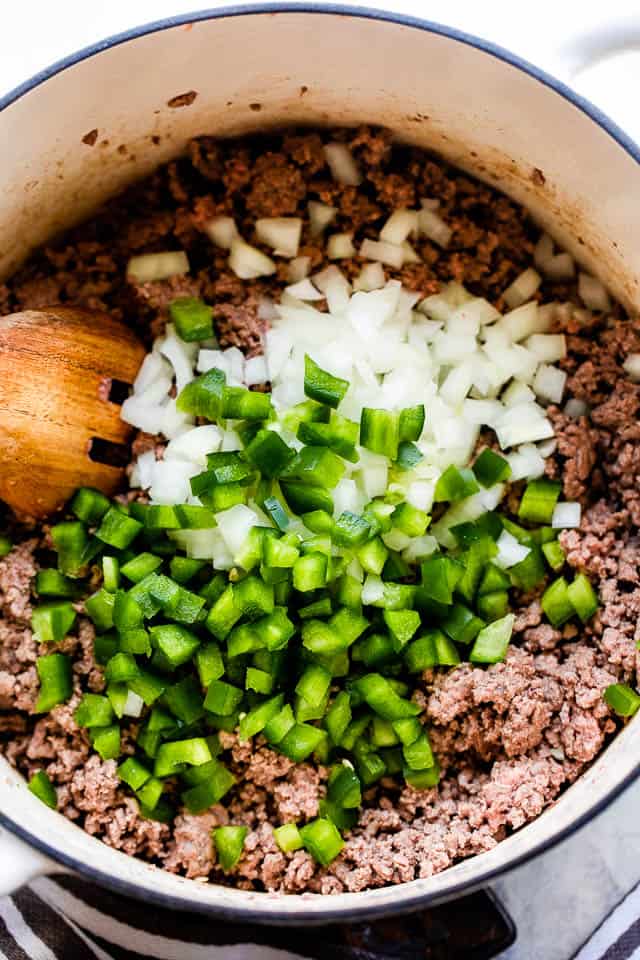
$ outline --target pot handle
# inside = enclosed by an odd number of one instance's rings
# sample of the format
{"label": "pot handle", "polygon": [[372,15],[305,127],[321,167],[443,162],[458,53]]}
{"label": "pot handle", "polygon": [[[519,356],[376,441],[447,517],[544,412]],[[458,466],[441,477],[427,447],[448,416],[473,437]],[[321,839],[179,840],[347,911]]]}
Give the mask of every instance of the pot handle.
{"label": "pot handle", "polygon": [[65,868],[47,857],[4,828],[0,826],[0,896],[4,896],[15,892],[22,886],[41,876],[65,872]]}
{"label": "pot handle", "polygon": [[551,54],[552,62],[549,66],[554,73],[570,82],[585,68],[613,54],[640,48],[640,16],[639,11],[628,13],[615,2],[612,7],[608,4],[598,9],[595,18],[587,16],[578,29],[560,43]]}

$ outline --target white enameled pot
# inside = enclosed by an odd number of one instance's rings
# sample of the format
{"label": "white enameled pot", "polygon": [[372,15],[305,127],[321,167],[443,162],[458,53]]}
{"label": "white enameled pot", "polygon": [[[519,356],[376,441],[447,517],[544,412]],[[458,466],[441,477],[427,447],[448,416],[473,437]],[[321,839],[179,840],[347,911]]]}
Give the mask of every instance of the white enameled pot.
{"label": "white enameled pot", "polygon": [[[182,150],[191,136],[206,133],[222,136],[287,124],[326,125],[382,124],[392,129],[398,139],[436,151],[521,202],[589,269],[598,273],[631,310],[640,304],[640,237],[636,215],[640,193],[640,151],[594,108],[547,75],[488,43],[437,25],[379,12],[344,7],[295,6],[218,10],[153,25],[109,40],[39,75],[0,103],[0,141],[3,145],[0,191],[0,279],[10,273],[34,246],[86,215],[115,192]],[[54,864],[68,867],[120,892],[171,906],[269,923],[317,923],[403,911],[457,896],[538,853],[587,821],[640,772],[640,719],[630,723],[586,773],[539,818],[491,850],[431,878],[369,892],[331,896],[276,896],[187,881],[110,849],[40,803],[11,768],[0,759],[0,820],[10,832],[0,839],[0,888],[7,889]],[[8,845],[24,840],[20,857],[9,857]]]}

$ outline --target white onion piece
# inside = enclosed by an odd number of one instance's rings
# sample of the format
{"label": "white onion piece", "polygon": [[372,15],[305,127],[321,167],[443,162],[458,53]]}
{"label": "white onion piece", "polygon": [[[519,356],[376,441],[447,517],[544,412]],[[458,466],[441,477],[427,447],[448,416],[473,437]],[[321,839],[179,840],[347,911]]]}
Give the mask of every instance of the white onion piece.
{"label": "white onion piece", "polygon": [[515,343],[535,333],[545,332],[544,321],[539,315],[538,305],[534,300],[516,308],[503,316],[498,325],[501,329],[505,330],[511,339]]}
{"label": "white onion piece", "polygon": [[421,537],[413,538],[404,550],[402,554],[404,560],[409,563],[415,563],[433,554],[438,549],[438,542],[435,537],[429,535],[425,535]]}
{"label": "white onion piece", "polygon": [[350,258],[356,255],[356,250],[353,244],[353,232],[331,234],[328,238],[327,243],[327,256],[329,260]]}
{"label": "white onion piece", "polygon": [[153,472],[155,467],[156,459],[154,450],[148,450],[139,455],[133,469],[129,482],[131,487],[138,487],[142,489],[148,489],[153,481]]}
{"label": "white onion piece", "polygon": [[536,444],[536,447],[541,457],[546,458],[552,455],[557,450],[557,439],[554,437]]}
{"label": "white onion piece", "polygon": [[190,268],[187,254],[183,251],[171,251],[145,254],[134,256],[129,259],[126,270],[127,279],[142,283],[157,281],[189,273]]}
{"label": "white onion piece", "polygon": [[536,373],[533,382],[533,388],[536,394],[543,399],[551,403],[557,404],[561,403],[567,378],[567,373],[553,366],[545,364],[541,364]]}
{"label": "white onion piece", "polygon": [[252,527],[259,525],[257,516],[246,504],[237,504],[228,509],[216,513],[217,526],[228,549],[234,560],[241,550]]}
{"label": "white onion piece", "polygon": [[133,394],[143,403],[152,406],[163,403],[167,400],[173,384],[173,376],[167,376],[160,379],[157,379],[145,389],[141,391],[137,391]]}
{"label": "white onion piece", "polygon": [[299,300],[307,302],[317,301],[325,299],[325,295],[317,289],[310,279],[306,277],[294,284],[290,285],[285,288],[285,293]]}
{"label": "white onion piece", "polygon": [[474,322],[478,327],[494,323],[501,316],[498,310],[484,298],[474,297],[456,308],[455,312],[451,318],[451,322],[455,319],[463,317]]}
{"label": "white onion piece", "polygon": [[608,311],[611,307],[611,302],[608,294],[603,284],[597,278],[580,271],[578,279],[578,294],[585,305],[590,310],[599,312],[602,311]]}
{"label": "white onion piece", "polygon": [[566,357],[566,337],[562,334],[533,334],[525,340],[525,345],[528,350],[536,356],[541,363],[554,363]]}
{"label": "white onion piece", "polygon": [[273,217],[271,218],[260,218],[255,223],[255,229],[258,240],[273,249],[275,255],[290,258],[296,257],[300,241],[302,226],[302,219],[292,217]]}
{"label": "white onion piece", "polygon": [[128,689],[126,699],[122,711],[124,716],[127,716],[137,718],[141,716],[144,705],[144,700],[139,695]]}
{"label": "white onion piece", "polygon": [[537,447],[533,444],[522,444],[518,449],[507,456],[507,459],[511,468],[511,482],[524,479],[535,479],[543,475],[545,470],[545,465],[543,457]]}
{"label": "white onion piece", "polygon": [[459,405],[464,399],[470,390],[473,383],[474,374],[472,361],[465,361],[452,369],[444,381],[439,391],[441,398],[448,404],[455,407]]}
{"label": "white onion piece", "polygon": [[261,297],[258,304],[258,309],[257,313],[258,319],[271,323],[279,317],[278,311],[274,302],[270,299],[266,297]]}
{"label": "white onion piece", "polygon": [[552,515],[551,524],[552,528],[557,529],[565,529],[576,528],[580,526],[581,518],[581,505],[577,502],[558,502],[555,507]]}
{"label": "white onion piece", "polygon": [[[340,313],[348,307],[351,290],[351,285],[336,265],[331,265],[322,271],[312,277],[314,285],[326,296],[330,314]],[[326,333],[321,339],[326,339]]]}
{"label": "white onion piece", "polygon": [[212,369],[216,368],[222,370],[226,376],[230,375],[231,369],[230,360],[226,356],[224,351],[208,349],[201,349],[199,352],[196,368],[199,373],[205,373]]}
{"label": "white onion piece", "polygon": [[168,443],[164,452],[164,460],[186,460],[205,467],[207,454],[217,452],[222,442],[222,430],[213,423],[194,427]]}
{"label": "white onion piece", "polygon": [[268,382],[269,378],[266,359],[264,355],[257,355],[246,360],[244,367],[244,383],[248,386],[258,385]]}
{"label": "white onion piece", "polygon": [[386,546],[390,549],[399,552],[403,550],[409,546],[411,542],[411,538],[406,534],[396,528],[392,528],[389,532],[383,533],[381,538]]}
{"label": "white onion piece", "polygon": [[586,402],[577,398],[569,398],[565,404],[563,412],[569,417],[573,419],[578,419],[588,414],[589,408]]}
{"label": "white onion piece", "polygon": [[425,197],[420,199],[420,203],[422,208],[432,210],[437,210],[440,204],[439,198],[432,198]]}
{"label": "white onion piece", "polygon": [[311,256],[297,256],[289,263],[287,271],[287,279],[290,284],[295,284],[308,276],[311,264]]}
{"label": "white onion piece", "polygon": [[495,431],[502,449],[524,443],[531,443],[553,437],[553,427],[539,406],[534,403],[520,403],[509,407],[494,426]]}
{"label": "white onion piece", "polygon": [[350,576],[362,583],[364,579],[364,572],[362,567],[356,557],[353,557],[350,561],[346,569],[346,573]]}
{"label": "white onion piece", "polygon": [[504,408],[502,403],[498,400],[484,399],[464,399],[462,406],[462,417],[468,423],[480,426],[481,425],[492,426],[495,421],[499,419],[503,412]]}
{"label": "white onion piece", "polygon": [[164,407],[160,405],[149,405],[140,400],[140,396],[132,395],[125,400],[120,409],[120,415],[121,419],[138,429],[150,434],[157,434],[161,432],[164,418]]}
{"label": "white onion piece", "polygon": [[502,403],[506,406],[513,406],[522,403],[530,402],[535,400],[535,394],[528,385],[519,380],[514,379],[503,392],[501,396]]}
{"label": "white onion piece", "polygon": [[360,273],[353,281],[353,287],[355,291],[369,292],[384,287],[385,283],[385,279],[384,268],[380,262],[366,264],[362,269]]}
{"label": "white onion piece", "polygon": [[160,351],[172,365],[176,380],[176,385],[178,393],[193,379],[193,367],[189,351],[186,350],[184,342],[174,335],[170,335],[165,338],[160,347]]}
{"label": "white onion piece", "polygon": [[204,231],[214,244],[224,249],[230,250],[233,240],[240,236],[234,219],[229,216],[216,216],[204,224]]}
{"label": "white onion piece", "polygon": [[[216,550],[216,542],[224,544],[218,529],[186,529],[182,530],[169,531],[167,535],[183,549],[188,557],[195,559],[212,559]],[[229,565],[224,569],[230,569],[233,559],[229,557]]]}
{"label": "white onion piece", "polygon": [[571,279],[574,275],[575,271],[575,264],[573,259],[570,254],[565,252],[557,254],[551,258],[543,265],[542,270],[550,279],[555,280]]}
{"label": "white onion piece", "polygon": [[380,577],[370,573],[366,578],[363,586],[361,598],[363,604],[368,605],[374,603],[383,599],[384,593],[383,583]]}
{"label": "white onion piece", "polygon": [[162,408],[162,424],[157,432],[162,434],[169,439],[179,436],[188,430],[194,424],[194,419],[191,415],[183,413],[177,410],[175,399],[170,399]]}
{"label": "white onion piece", "polygon": [[396,245],[401,245],[408,239],[409,235],[416,232],[418,227],[418,212],[402,208],[393,212],[384,225],[380,232],[379,237],[380,240]]}
{"label": "white onion piece", "polygon": [[343,512],[348,511],[354,513],[361,513],[365,505],[365,498],[358,488],[355,480],[348,478],[342,478],[333,490],[334,510],[334,518],[339,517]]}
{"label": "white onion piece", "polygon": [[453,231],[445,222],[434,210],[423,207],[418,213],[418,224],[419,232],[442,248],[446,248],[450,242]]}
{"label": "white onion piece", "polygon": [[224,430],[221,446],[221,451],[236,451],[242,448],[242,444],[240,438],[237,432],[233,430]]}
{"label": "white onion piece", "polygon": [[345,144],[337,142],[332,142],[324,145],[324,154],[332,175],[335,180],[342,185],[351,186],[358,186],[362,181],[362,176],[357,163],[350,150]]}
{"label": "white onion piece", "polygon": [[357,292],[352,295],[348,303],[347,312],[347,317],[354,330],[365,340],[371,335],[377,332],[386,323],[390,321],[394,314],[398,304],[400,287],[387,285],[382,289],[367,293]]}
{"label": "white onion piece", "polygon": [[503,293],[503,297],[507,305],[512,309],[522,305],[532,297],[538,289],[542,279],[539,273],[531,267],[529,267],[516,277],[516,279],[507,287]]}
{"label": "white onion piece", "polygon": [[375,241],[368,238],[362,242],[360,249],[360,256],[372,260],[400,269],[403,265],[404,261],[404,251],[401,245],[397,245],[381,241]]}
{"label": "white onion piece", "polygon": [[175,504],[184,503],[191,494],[189,479],[200,471],[199,466],[189,461],[177,460],[156,461],[153,473],[153,482],[149,491],[151,502],[159,504]]}
{"label": "white onion piece", "polygon": [[640,353],[633,353],[628,355],[623,365],[623,368],[633,382],[640,382]]}
{"label": "white onion piece", "polygon": [[251,246],[240,238],[236,238],[232,242],[229,259],[229,266],[240,279],[248,280],[271,275],[276,272],[276,265],[272,259],[255,247]]}
{"label": "white onion piece", "polygon": [[159,352],[154,350],[146,355],[135,379],[133,385],[133,392],[140,394],[153,384],[160,379],[165,379],[171,375],[171,368],[168,362],[163,358]]}
{"label": "white onion piece", "polygon": [[367,451],[362,451],[359,466],[359,479],[367,499],[371,499],[384,495],[387,491],[389,463],[387,458]]}
{"label": "white onion piece", "polygon": [[312,238],[320,236],[325,229],[333,222],[338,212],[337,208],[318,201],[309,201],[308,205],[308,209],[310,221],[310,233]]}
{"label": "white onion piece", "polygon": [[530,548],[523,545],[511,534],[506,530],[503,529],[496,543],[498,549],[498,553],[494,558],[493,562],[502,569],[508,569],[525,559],[531,551]]}

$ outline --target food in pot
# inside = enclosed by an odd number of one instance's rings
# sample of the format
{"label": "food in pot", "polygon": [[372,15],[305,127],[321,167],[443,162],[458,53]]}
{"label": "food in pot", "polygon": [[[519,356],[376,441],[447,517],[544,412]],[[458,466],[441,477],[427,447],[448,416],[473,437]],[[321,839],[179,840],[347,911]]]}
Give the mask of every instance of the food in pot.
{"label": "food in pot", "polygon": [[583,272],[507,198],[417,149],[393,146],[386,131],[365,129],[330,133],[290,132],[234,142],[198,137],[181,157],[36,254],[2,289],[3,313],[66,301],[110,312],[135,326],[150,349],[121,415],[137,428],[127,489],[113,502],[85,487],[48,526],[9,517],[0,546],[0,724],[3,754],[29,778],[31,791],[106,843],[188,877],[282,892],[352,892],[430,875],[494,845],[540,813],[579,775],[640,703],[635,690],[639,503],[637,481],[640,338],[599,280]]}

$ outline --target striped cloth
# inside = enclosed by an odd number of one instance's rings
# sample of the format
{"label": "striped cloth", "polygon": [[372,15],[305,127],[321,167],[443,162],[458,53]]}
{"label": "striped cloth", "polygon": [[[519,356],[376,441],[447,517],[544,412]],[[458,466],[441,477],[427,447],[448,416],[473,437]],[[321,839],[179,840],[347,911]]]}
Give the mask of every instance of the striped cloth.
{"label": "striped cloth", "polygon": [[39,878],[12,896],[0,898],[0,960],[162,960],[360,960],[486,960],[497,955],[512,942],[513,932],[506,917],[489,893],[479,892],[464,899],[407,917],[367,924],[324,927],[317,931],[308,929],[277,929],[228,923],[197,915],[141,904],[97,887],[74,875]]}

